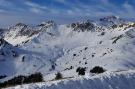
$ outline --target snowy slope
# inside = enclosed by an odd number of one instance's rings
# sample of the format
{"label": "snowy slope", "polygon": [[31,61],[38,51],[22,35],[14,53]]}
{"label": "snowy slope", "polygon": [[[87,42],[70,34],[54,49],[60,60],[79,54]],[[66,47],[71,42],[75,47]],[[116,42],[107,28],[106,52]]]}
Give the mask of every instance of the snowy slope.
{"label": "snowy slope", "polygon": [[31,27],[25,24],[21,23],[17,23],[15,26],[9,27],[7,31],[5,31],[5,33],[3,35],[5,40],[9,42],[10,43],[15,46],[20,44],[20,45],[25,42],[27,41],[39,32],[39,29],[37,29],[33,27]]}
{"label": "snowy slope", "polygon": [[135,71],[133,70],[129,70],[129,71],[113,72],[108,72],[101,74],[93,76],[85,75],[87,76],[82,77],[67,79],[60,80],[56,81],[51,81],[43,83],[30,84],[24,85],[8,88],[5,89],[134,89],[135,85],[134,82],[135,84]]}
{"label": "snowy slope", "polygon": [[[62,73],[64,77],[68,77],[77,76],[76,69],[79,67],[86,67],[86,72],[89,73],[90,69],[91,69],[95,66],[100,66],[109,71],[125,70],[134,69],[135,67],[135,47],[134,49],[135,43],[135,24],[131,22],[126,22],[120,19],[121,18],[112,17],[108,17],[104,19],[106,20],[99,21],[101,22],[95,21],[92,22],[88,21],[74,23],[67,25],[59,25],[52,21],[41,23],[40,25],[34,26],[30,26],[20,23],[16,25],[9,28],[9,31],[7,31],[3,34],[4,36],[4,40],[5,40],[12,45],[12,49],[14,46],[18,54],[18,56],[14,58],[9,61],[10,57],[5,57],[6,60],[3,62],[0,61],[0,74],[8,76],[7,78],[11,78],[15,76],[22,75],[28,75],[37,72],[41,72],[46,80],[51,80],[51,78],[50,77],[55,75],[55,73],[60,72]],[[103,25],[103,24],[107,24],[108,25]]]}
{"label": "snowy slope", "polygon": [[13,46],[13,45],[8,43],[8,42],[1,38],[0,39],[0,69],[1,67],[0,72],[1,70],[0,75],[11,74],[13,75],[14,70],[15,72],[14,65],[15,67],[14,63],[15,59],[19,58],[18,57],[18,52],[16,48],[14,47]]}

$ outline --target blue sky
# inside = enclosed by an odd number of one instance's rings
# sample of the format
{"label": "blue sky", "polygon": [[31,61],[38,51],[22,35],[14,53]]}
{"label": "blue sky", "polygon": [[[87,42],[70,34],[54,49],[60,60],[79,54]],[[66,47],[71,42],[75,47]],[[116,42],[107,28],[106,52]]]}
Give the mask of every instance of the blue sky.
{"label": "blue sky", "polygon": [[99,17],[111,15],[116,15],[123,18],[131,19],[135,19],[135,0],[0,0],[0,26],[5,26],[17,23],[18,22],[22,22],[30,24],[36,24],[42,22],[42,21],[53,20],[59,23],[68,23],[74,21],[89,19],[93,19]]}

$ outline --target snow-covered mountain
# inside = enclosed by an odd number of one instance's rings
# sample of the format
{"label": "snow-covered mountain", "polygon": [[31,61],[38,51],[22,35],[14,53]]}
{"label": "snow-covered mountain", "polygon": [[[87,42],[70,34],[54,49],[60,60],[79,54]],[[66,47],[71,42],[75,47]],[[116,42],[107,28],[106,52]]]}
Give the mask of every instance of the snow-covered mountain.
{"label": "snow-covered mountain", "polygon": [[21,23],[19,23],[14,26],[10,27],[6,30],[1,33],[0,63],[0,76],[5,75],[6,77],[0,80],[2,82],[9,79],[19,75],[27,75],[35,73],[40,72],[44,75],[44,79],[47,81],[53,80],[56,73],[59,72],[65,77],[76,77],[79,75],[76,71],[78,67],[86,68],[86,73],[90,73],[91,69],[96,66],[101,66],[107,71],[111,71],[130,70],[135,68],[135,23],[126,21],[120,18],[113,16],[109,16],[100,19],[99,21],[92,21],[88,20],[83,22],[79,22],[63,25],[59,25],[52,21],[44,22],[40,24],[35,26],[31,26]]}

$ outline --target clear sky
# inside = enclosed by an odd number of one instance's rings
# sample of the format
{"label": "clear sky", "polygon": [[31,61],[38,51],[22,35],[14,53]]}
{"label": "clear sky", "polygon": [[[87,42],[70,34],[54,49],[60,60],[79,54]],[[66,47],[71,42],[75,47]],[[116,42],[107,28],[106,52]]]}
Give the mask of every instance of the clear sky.
{"label": "clear sky", "polygon": [[0,0],[0,26],[5,26],[19,22],[24,22],[30,24],[36,24],[42,22],[42,21],[53,20],[59,23],[68,23],[74,21],[85,19],[90,19],[105,16],[111,15],[115,15],[119,16],[123,18],[131,19],[135,19],[135,0]]}

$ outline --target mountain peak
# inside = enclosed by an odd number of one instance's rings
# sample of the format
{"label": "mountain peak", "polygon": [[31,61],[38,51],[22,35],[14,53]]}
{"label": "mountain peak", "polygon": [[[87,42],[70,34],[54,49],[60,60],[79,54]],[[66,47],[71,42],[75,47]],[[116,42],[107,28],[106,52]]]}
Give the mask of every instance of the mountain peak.
{"label": "mountain peak", "polygon": [[16,26],[28,26],[25,24],[20,22],[15,25]]}
{"label": "mountain peak", "polygon": [[101,18],[100,17],[100,21],[109,21],[121,19],[117,16],[111,15],[112,16],[108,16]]}
{"label": "mountain peak", "polygon": [[95,26],[92,20],[85,20],[87,21],[73,23],[72,22],[71,26],[74,30],[75,31],[90,31],[94,30]]}
{"label": "mountain peak", "polygon": [[53,20],[49,20],[51,21],[43,22],[37,26],[54,26],[56,24]]}
{"label": "mountain peak", "polygon": [[116,16],[110,15],[112,16],[107,16],[99,19],[101,24],[101,25],[106,26],[108,27],[109,25],[109,27],[115,25],[126,23],[126,21],[124,19],[120,18],[117,16]]}

